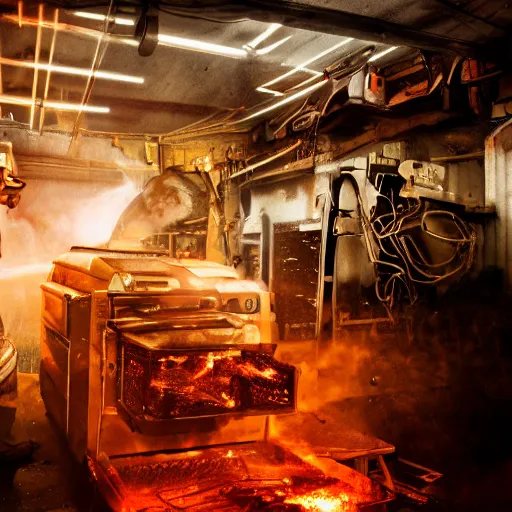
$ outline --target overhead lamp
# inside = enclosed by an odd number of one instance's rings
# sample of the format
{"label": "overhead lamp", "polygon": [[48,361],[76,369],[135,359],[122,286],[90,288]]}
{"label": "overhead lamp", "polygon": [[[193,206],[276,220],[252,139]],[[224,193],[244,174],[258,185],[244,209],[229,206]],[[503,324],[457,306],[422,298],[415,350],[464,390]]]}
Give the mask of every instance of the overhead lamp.
{"label": "overhead lamp", "polygon": [[275,32],[283,25],[276,23],[272,23],[262,34],[258,35],[255,39],[248,43],[247,42],[247,46],[254,49],[255,48],[262,42],[272,35]]}
{"label": "overhead lamp", "polygon": [[284,93],[277,91],[269,89],[267,89],[263,87],[258,87],[256,90],[260,92],[262,92],[274,95],[275,96],[284,96]]}
{"label": "overhead lamp", "polygon": [[280,101],[260,110],[241,119],[228,124],[238,124],[265,114],[279,108],[300,98],[318,89],[327,83],[327,80],[323,80],[290,96],[286,97]]}
{"label": "overhead lamp", "polygon": [[15,105],[32,107],[33,103],[33,102],[31,98],[27,98],[21,97],[5,94],[0,94],[0,103]]}
{"label": "overhead lamp", "polygon": [[[286,92],[299,88],[315,80],[319,77],[323,76],[323,73],[307,68],[302,68],[300,71],[311,74],[312,76],[297,84],[289,88]],[[272,94],[276,96],[280,95],[284,95],[285,93],[264,87],[265,86],[261,86],[256,89],[257,91]],[[264,84],[267,85],[269,84]]]}
{"label": "overhead lamp", "polygon": [[[296,73],[300,71],[315,74],[321,75],[321,73],[307,69],[306,66],[318,60],[341,47],[347,44],[353,40],[353,38],[345,38],[345,39],[320,53],[309,59],[303,62],[287,72],[268,82],[259,87],[257,90],[262,88],[267,90],[265,92],[269,91],[268,86],[273,85]],[[310,81],[310,78],[302,83],[303,84]]]}
{"label": "overhead lamp", "polygon": [[[93,13],[82,11],[77,11],[72,13],[76,16],[87,19],[98,21],[105,21],[106,16],[101,14]],[[113,20],[115,24],[120,25],[133,26],[135,25],[135,21],[131,19],[122,17],[118,17],[116,16]]]}
{"label": "overhead lamp", "polygon": [[322,73],[314,71],[311,77],[308,78],[298,84],[295,85],[289,88],[288,91],[300,88],[305,85],[313,81],[324,74]]}
{"label": "overhead lamp", "polygon": [[259,55],[265,55],[269,53],[283,44],[289,40],[292,36],[290,35],[264,48],[263,48],[256,50],[256,54]]}
{"label": "overhead lamp", "polygon": [[[156,40],[159,43],[165,46],[180,48],[212,54],[235,58],[246,57],[249,52],[245,49],[231,47],[185,38],[164,34],[158,34],[152,41]],[[79,26],[70,25],[63,23],[56,24],[45,21],[40,22],[32,18],[27,17],[22,19],[25,25],[36,26],[40,24],[44,27],[59,30],[79,33],[96,38],[102,37],[104,34],[100,31]],[[140,46],[141,37],[137,35],[137,39],[132,39],[128,37],[119,37],[119,35],[109,34],[109,40],[116,43],[122,43],[131,46]],[[257,50],[249,50],[257,55],[265,55],[285,42],[289,38],[285,38],[267,47]],[[9,21],[18,23],[18,16],[3,14],[1,18]],[[105,19],[104,15],[93,14],[94,19]],[[149,41],[146,31],[145,41]],[[86,13],[88,18],[93,13]],[[130,19],[126,24],[130,21],[130,25],[133,24]]]}
{"label": "overhead lamp", "polygon": [[226,56],[231,57],[247,57],[247,52],[246,50],[214,44],[196,40],[184,38],[163,34],[158,34],[158,42],[164,45],[179,48],[193,50],[206,53]]}
{"label": "overhead lamp", "polygon": [[[68,66],[64,66],[56,64],[36,63],[32,61],[22,61],[0,57],[0,64],[4,64],[10,66],[21,67],[59,73],[88,77],[92,74],[90,69],[78,68]],[[113,72],[101,71],[99,70],[92,73],[95,78],[105,79],[109,80],[140,84],[144,84],[144,78],[130,75],[126,75]]]}
{"label": "overhead lamp", "polygon": [[105,107],[86,105],[82,106],[81,104],[70,103],[55,101],[49,101],[47,100],[43,102],[38,101],[34,101],[30,98],[23,97],[4,94],[0,94],[0,103],[30,107],[37,104],[44,107],[56,110],[75,111],[81,111],[93,113],[110,113],[110,107]]}
{"label": "overhead lamp", "polygon": [[388,48],[385,50],[379,53],[375,54],[367,60],[369,61],[367,62],[373,62],[390,53],[399,48],[395,46],[392,47]]}
{"label": "overhead lamp", "polygon": [[42,105],[46,108],[57,110],[70,111],[80,111],[92,113],[102,113],[106,114],[110,112],[110,107],[104,107],[78,104],[61,102],[51,101],[46,100]]}

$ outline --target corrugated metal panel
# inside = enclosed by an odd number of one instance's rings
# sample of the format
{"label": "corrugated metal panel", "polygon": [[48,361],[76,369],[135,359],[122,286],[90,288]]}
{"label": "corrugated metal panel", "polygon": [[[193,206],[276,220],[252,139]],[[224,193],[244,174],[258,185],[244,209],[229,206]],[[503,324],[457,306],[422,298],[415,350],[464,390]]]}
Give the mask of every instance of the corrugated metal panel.
{"label": "corrugated metal panel", "polygon": [[512,119],[497,128],[486,140],[485,153],[485,207],[496,208],[496,218],[486,223],[485,242],[485,266],[496,266],[503,270],[505,284],[508,290],[512,290]]}

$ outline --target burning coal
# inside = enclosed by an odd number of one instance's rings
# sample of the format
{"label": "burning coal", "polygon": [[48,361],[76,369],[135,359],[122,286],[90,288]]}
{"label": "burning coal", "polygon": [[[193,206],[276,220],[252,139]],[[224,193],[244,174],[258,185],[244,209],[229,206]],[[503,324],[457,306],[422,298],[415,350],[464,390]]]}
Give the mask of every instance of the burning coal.
{"label": "burning coal", "polygon": [[125,357],[124,400],[133,413],[141,417],[143,413],[157,419],[194,416],[251,410],[275,410],[286,409],[293,410],[295,391],[295,370],[293,366],[278,362],[270,355],[242,350],[193,353],[183,356],[163,355],[150,362],[150,354],[128,343],[125,346]]}

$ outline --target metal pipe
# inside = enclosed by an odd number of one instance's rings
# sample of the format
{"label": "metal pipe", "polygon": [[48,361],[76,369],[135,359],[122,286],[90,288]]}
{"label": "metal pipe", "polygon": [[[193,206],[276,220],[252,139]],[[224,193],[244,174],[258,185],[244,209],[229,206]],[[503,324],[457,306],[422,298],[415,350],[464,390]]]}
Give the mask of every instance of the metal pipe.
{"label": "metal pipe", "polygon": [[[37,67],[38,62],[39,64],[39,59],[41,46],[42,32],[42,25],[44,13],[44,5],[39,3],[38,10],[38,22],[36,38],[36,45],[35,49],[34,62]],[[31,106],[29,126],[31,131],[33,129],[34,121],[37,89],[38,81],[38,76],[39,70],[36,66],[34,71],[34,75],[32,89],[32,102]]]}
{"label": "metal pipe", "polygon": [[[56,28],[60,31],[74,32],[92,37],[97,38],[101,37],[102,32],[97,30],[91,29],[86,28],[74,25],[63,23],[58,23]],[[1,20],[14,23],[19,24],[19,15],[14,15],[4,14],[1,16]],[[26,17],[22,19],[23,25],[34,26],[38,26],[39,22],[36,18],[30,17]],[[54,26],[53,22],[48,22],[43,20],[41,24],[42,28],[49,28],[53,30]],[[119,41],[122,42],[121,38]]]}
{"label": "metal pipe", "polygon": [[[76,111],[81,109],[87,112],[96,113],[109,113],[109,107],[89,106],[83,106],[80,104],[69,103],[56,101],[49,101],[47,100],[45,104],[46,108],[57,110]],[[30,98],[5,94],[0,94],[0,103],[31,107],[35,104],[42,104],[42,100],[36,98],[34,101]]]}
{"label": "metal pipe", "polygon": [[34,102],[29,98],[24,97],[5,94],[0,94],[0,103],[15,105],[23,106],[32,107],[32,106]]}
{"label": "metal pipe", "polygon": [[[244,0],[236,3],[222,1],[208,8],[201,6],[201,12],[211,10],[213,16],[224,13],[240,15],[256,20],[271,23],[278,23],[289,27],[350,37],[397,46],[409,46],[437,52],[483,58],[487,56],[496,58],[496,51],[483,45],[469,41],[456,39],[412,28],[380,19],[311,5],[303,5],[287,0],[282,0],[278,3],[273,0]],[[71,30],[98,37],[99,31],[63,24],[59,29]],[[193,15],[199,15],[197,8],[183,8],[179,11]],[[19,23],[19,16],[13,15],[2,15],[3,19]],[[25,18],[22,23],[35,24],[32,19]]]}
{"label": "metal pipe", "polygon": [[251,171],[257,168],[267,164],[286,155],[296,149],[302,144],[302,140],[299,139],[296,143],[290,146],[284,150],[260,162],[251,165],[242,170],[231,175],[230,178],[231,179],[238,177]]}
{"label": "metal pipe", "polygon": [[453,162],[469,160],[476,159],[483,159],[485,156],[485,151],[478,151],[474,152],[460,155],[452,155],[437,157],[431,157],[430,160],[432,162]]}
{"label": "metal pipe", "polygon": [[18,13],[17,22],[19,27],[21,28],[23,23],[23,1],[18,1]]}
{"label": "metal pipe", "polygon": [[318,276],[316,310],[315,341],[315,361],[318,361],[319,344],[321,340],[322,328],[322,322],[324,302],[325,276],[325,263],[329,221],[329,214],[332,202],[331,194],[330,190],[321,196],[322,202],[322,207],[321,220],[322,224],[321,233],[321,244],[319,257]]}
{"label": "metal pipe", "polygon": [[[457,54],[482,58],[486,56],[496,58],[496,48],[486,48],[484,45],[465,40],[460,40],[424,31],[381,19],[308,4],[303,4],[288,0],[250,0],[228,1],[220,0],[207,7],[201,6],[201,14],[210,14],[218,17],[227,14],[233,17],[247,17],[251,19],[268,23],[277,23],[294,28],[345,36],[389,45],[402,46],[409,46],[442,53]],[[180,8],[180,12],[199,15],[197,6],[188,8]]]}
{"label": "metal pipe", "polygon": [[[43,103],[40,109],[39,128],[39,133],[42,134],[43,130],[45,114],[45,110],[44,103],[47,98],[49,90],[51,75],[51,71],[48,67],[43,99]],[[50,66],[52,65],[55,48],[57,32],[57,28],[59,14],[59,10],[55,8],[54,17],[54,28],[49,56],[48,65]]]}
{"label": "metal pipe", "polygon": [[[79,68],[48,63],[40,63],[36,65],[34,62],[22,60],[24,61],[0,57],[0,63],[9,66],[34,69],[38,68],[39,70],[73,75],[78,76],[89,77],[90,73],[90,69]],[[115,81],[140,84],[144,83],[144,78],[140,77],[112,72],[102,71],[96,71],[94,74],[95,78],[105,79]]]}

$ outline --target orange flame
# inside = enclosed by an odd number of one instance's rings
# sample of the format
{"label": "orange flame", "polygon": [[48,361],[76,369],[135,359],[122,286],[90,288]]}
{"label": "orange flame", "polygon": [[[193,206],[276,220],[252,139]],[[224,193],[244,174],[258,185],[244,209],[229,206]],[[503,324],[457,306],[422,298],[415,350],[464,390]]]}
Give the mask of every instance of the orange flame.
{"label": "orange flame", "polygon": [[292,497],[285,500],[285,503],[292,504],[301,505],[305,510],[315,512],[354,512],[358,510],[356,504],[351,501],[348,495],[341,493],[337,493],[335,496],[331,495],[325,490],[320,489],[304,495]]}
{"label": "orange flame", "polygon": [[215,361],[230,357],[229,355],[215,355],[212,353],[208,353],[206,360],[205,366],[197,373],[192,377],[196,380],[202,377],[211,370],[213,369]]}
{"label": "orange flame", "polygon": [[277,374],[276,370],[272,368],[268,368],[264,370],[260,370],[251,364],[247,364],[243,366],[242,371],[248,375],[254,376],[258,376],[266,379],[270,379],[274,378]]}
{"label": "orange flame", "polygon": [[226,407],[230,408],[234,408],[236,404],[235,400],[231,398],[225,393],[223,392],[221,395],[225,402]]}

